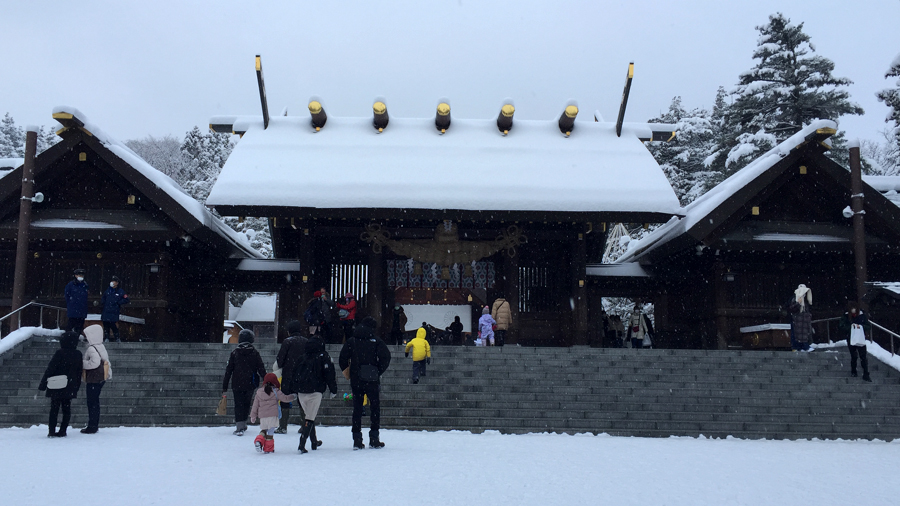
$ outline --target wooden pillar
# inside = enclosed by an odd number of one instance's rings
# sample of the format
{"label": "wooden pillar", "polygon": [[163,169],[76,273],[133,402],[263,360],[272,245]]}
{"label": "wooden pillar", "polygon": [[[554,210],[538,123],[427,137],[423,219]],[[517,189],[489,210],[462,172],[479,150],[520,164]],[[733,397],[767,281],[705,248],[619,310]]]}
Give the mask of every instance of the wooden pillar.
{"label": "wooden pillar", "polygon": [[867,267],[864,220],[864,215],[863,211],[864,205],[861,175],[860,148],[857,142],[849,151],[851,174],[851,202],[853,234],[853,241],[855,264],[855,279],[856,295],[858,303],[862,309],[868,309],[864,299],[866,293]]}
{"label": "wooden pillar", "polygon": [[573,324],[574,334],[573,338],[569,340],[571,344],[580,345],[588,345],[588,321],[586,267],[587,254],[586,245],[583,234],[579,233],[573,245],[572,262],[572,272],[573,276],[572,283]]}
{"label": "wooden pillar", "polygon": [[382,328],[385,321],[384,294],[386,287],[384,257],[382,253],[376,253],[370,249],[368,253],[367,262],[367,314],[375,319],[378,324],[378,328]]}
{"label": "wooden pillar", "polygon": [[518,343],[520,331],[519,312],[519,300],[520,296],[519,283],[519,253],[512,257],[506,256],[503,266],[506,286],[504,296],[508,303],[512,323],[506,334],[505,343],[514,345]]}
{"label": "wooden pillar", "polygon": [[298,258],[300,265],[298,292],[299,297],[298,302],[301,314],[306,310],[307,304],[312,298],[313,294],[317,289],[315,275],[315,241],[308,223],[303,223],[301,228],[296,231],[299,235],[298,246]]}
{"label": "wooden pillar", "polygon": [[[29,129],[26,135],[26,142],[25,159],[23,167],[16,252],[11,310],[17,310],[25,304],[24,296],[27,271],[27,261],[29,234],[31,219],[31,209],[33,190],[34,158],[35,160],[37,133]],[[10,331],[19,329],[18,321],[21,317],[21,314],[10,318]]]}
{"label": "wooden pillar", "polygon": [[280,342],[287,337],[286,326],[289,321],[302,319],[302,312],[300,309],[300,290],[297,283],[301,283],[296,274],[291,273],[291,279],[287,285],[278,292],[276,305],[275,330],[276,342]]}
{"label": "wooden pillar", "polygon": [[716,340],[716,348],[722,350],[727,349],[728,321],[725,308],[726,304],[725,281],[724,282],[725,268],[723,262],[716,262],[713,267],[714,305],[713,312],[715,316]]}

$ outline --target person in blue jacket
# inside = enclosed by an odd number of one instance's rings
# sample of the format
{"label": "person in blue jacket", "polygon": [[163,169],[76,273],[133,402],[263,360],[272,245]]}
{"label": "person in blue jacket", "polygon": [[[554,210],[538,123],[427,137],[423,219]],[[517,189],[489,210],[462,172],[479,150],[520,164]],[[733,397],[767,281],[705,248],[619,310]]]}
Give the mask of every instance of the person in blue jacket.
{"label": "person in blue jacket", "polygon": [[72,331],[79,335],[82,333],[87,315],[88,303],[88,286],[84,280],[85,270],[79,268],[74,271],[75,279],[69,282],[66,286],[64,291],[67,309],[68,325],[67,330]]}
{"label": "person in blue jacket", "polygon": [[119,320],[120,310],[121,306],[129,303],[129,298],[123,289],[118,286],[120,281],[117,276],[113,276],[109,286],[103,294],[101,300],[102,309],[101,318],[103,326],[103,331],[104,341],[110,341],[114,336],[115,342],[121,342],[117,323]]}

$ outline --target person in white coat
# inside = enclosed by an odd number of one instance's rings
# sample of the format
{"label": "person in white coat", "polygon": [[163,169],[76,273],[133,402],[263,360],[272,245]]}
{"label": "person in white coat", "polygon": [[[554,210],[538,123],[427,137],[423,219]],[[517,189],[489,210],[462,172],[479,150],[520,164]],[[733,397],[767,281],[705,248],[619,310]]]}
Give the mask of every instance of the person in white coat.
{"label": "person in white coat", "polygon": [[87,345],[84,355],[83,364],[88,414],[88,424],[81,432],[87,434],[97,433],[99,428],[100,408],[100,394],[106,380],[112,376],[112,370],[110,366],[108,353],[103,343],[103,328],[98,325],[93,325],[84,329],[83,333],[86,339]]}

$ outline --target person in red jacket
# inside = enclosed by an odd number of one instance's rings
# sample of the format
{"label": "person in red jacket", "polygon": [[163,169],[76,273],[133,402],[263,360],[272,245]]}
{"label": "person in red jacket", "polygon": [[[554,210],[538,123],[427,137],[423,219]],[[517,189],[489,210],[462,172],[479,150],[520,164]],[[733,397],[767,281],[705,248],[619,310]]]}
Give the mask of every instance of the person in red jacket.
{"label": "person in red jacket", "polygon": [[355,326],[357,307],[357,303],[354,294],[348,292],[345,296],[345,301],[343,304],[339,302],[335,305],[339,310],[340,318],[344,334],[344,342],[345,342],[352,337]]}

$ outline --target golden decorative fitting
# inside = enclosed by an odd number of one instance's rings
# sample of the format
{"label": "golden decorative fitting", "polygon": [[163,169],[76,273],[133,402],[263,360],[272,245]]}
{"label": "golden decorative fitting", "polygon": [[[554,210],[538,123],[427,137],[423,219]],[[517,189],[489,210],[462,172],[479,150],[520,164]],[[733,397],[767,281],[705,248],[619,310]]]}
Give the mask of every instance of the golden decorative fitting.
{"label": "golden decorative fitting", "polygon": [[373,104],[373,110],[375,114],[384,114],[386,111],[386,106],[383,102],[379,101]]}
{"label": "golden decorative fitting", "polygon": [[319,114],[322,110],[322,106],[320,102],[314,100],[309,103],[308,108],[311,114]]}
{"label": "golden decorative fitting", "polygon": [[450,112],[450,108],[449,104],[445,103],[440,103],[437,108],[437,113],[442,116],[446,116],[451,113]]}
{"label": "golden decorative fitting", "polygon": [[565,108],[565,115],[568,117],[573,119],[577,116],[578,112],[578,107],[574,105],[570,105]]}
{"label": "golden decorative fitting", "polygon": [[513,105],[509,104],[506,104],[502,106],[501,111],[502,115],[506,117],[512,117],[515,111],[515,109]]}
{"label": "golden decorative fitting", "polygon": [[87,160],[87,156],[86,152],[80,152],[78,156],[80,162],[81,160],[82,162]]}

